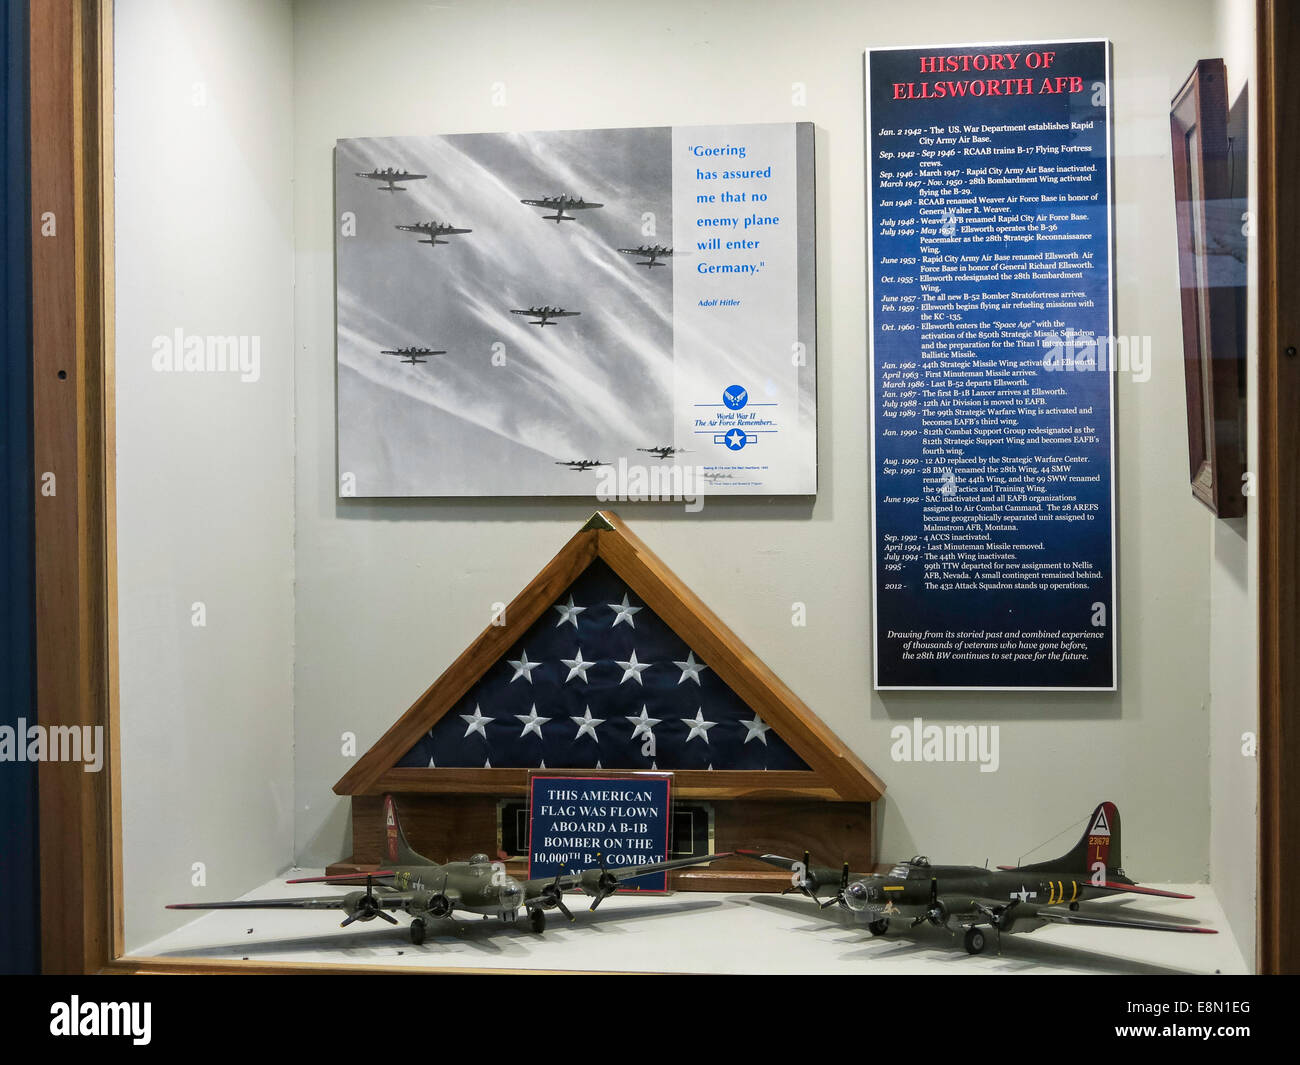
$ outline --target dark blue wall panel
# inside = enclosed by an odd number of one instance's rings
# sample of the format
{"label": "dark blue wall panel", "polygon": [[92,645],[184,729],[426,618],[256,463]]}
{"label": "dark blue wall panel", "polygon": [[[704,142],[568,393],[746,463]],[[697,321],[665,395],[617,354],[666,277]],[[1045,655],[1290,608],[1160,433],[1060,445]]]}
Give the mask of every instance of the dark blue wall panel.
{"label": "dark blue wall panel", "polygon": [[[30,234],[28,123],[28,5],[26,0],[8,0],[0,20],[0,51],[4,82],[0,94],[0,140],[5,154],[0,176],[0,230],[4,248],[0,259],[0,336],[0,584],[0,726],[16,727],[19,717],[33,722],[33,507],[29,242]],[[0,973],[38,972],[39,962],[36,772],[29,762],[0,761],[0,958]]]}

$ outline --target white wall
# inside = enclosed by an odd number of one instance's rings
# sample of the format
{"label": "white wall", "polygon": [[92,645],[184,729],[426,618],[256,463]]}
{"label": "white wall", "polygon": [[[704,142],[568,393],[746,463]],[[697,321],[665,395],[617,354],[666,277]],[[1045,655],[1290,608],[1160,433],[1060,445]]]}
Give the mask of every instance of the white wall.
{"label": "white wall", "polygon": [[[1169,101],[1196,60],[1212,52],[1210,0],[1198,3],[968,4],[665,2],[655,4],[303,2],[295,5],[295,224],[297,236],[297,487],[296,762],[297,848],[303,863],[322,863],[348,852],[347,805],[329,790],[352,760],[340,756],[340,733],[356,731],[363,752],[488,622],[492,603],[509,600],[595,508],[594,502],[336,501],[335,494],[331,149],[338,137],[523,129],[808,120],[817,123],[820,493],[815,500],[710,501],[701,516],[648,504],[617,507],[649,545],[887,781],[882,851],[888,857],[923,851],[953,861],[1010,860],[1082,817],[1101,799],[1116,800],[1125,816],[1125,865],[1132,876],[1156,880],[1204,880],[1209,869],[1210,525],[1189,492],[1168,120]],[[1148,383],[1118,382],[1121,687],[1119,694],[871,693],[862,51],[870,45],[1111,36],[1115,66],[1118,331],[1152,336],[1156,371]],[[930,720],[1001,723],[1001,769],[981,775],[973,765],[894,764],[889,759],[889,728],[918,715]],[[807,628],[790,627],[794,602],[807,604]],[[806,84],[807,107],[791,104],[795,82]],[[505,85],[505,107],[492,106],[494,83]],[[1039,854],[1066,850],[1069,833]]]}
{"label": "white wall", "polygon": [[[115,6],[117,492],[122,794],[127,945],[135,948],[184,919],[161,908],[163,902],[231,897],[285,867],[292,851],[292,575],[293,493],[291,8],[284,2],[118,0]],[[171,337],[178,327],[187,335],[259,337],[261,374],[247,384],[231,373],[154,371],[154,337]],[[206,863],[207,889],[190,886],[194,862]],[[206,606],[206,627],[191,624],[196,601]]]}
{"label": "white wall", "polygon": [[[1255,906],[1257,870],[1258,769],[1257,758],[1243,756],[1243,737],[1258,730],[1258,511],[1249,496],[1247,518],[1220,522],[1207,515],[1212,530],[1210,663],[1211,669],[1211,878],[1247,963],[1253,964],[1255,948]],[[1215,7],[1215,49],[1211,54],[1225,60],[1230,108],[1254,75],[1254,10],[1249,0],[1217,0]],[[1248,265],[1248,336],[1244,338],[1247,365],[1247,470],[1256,469],[1258,419],[1257,262],[1253,240]],[[1252,99],[1249,159],[1251,198],[1250,209],[1255,209],[1255,117]]]}

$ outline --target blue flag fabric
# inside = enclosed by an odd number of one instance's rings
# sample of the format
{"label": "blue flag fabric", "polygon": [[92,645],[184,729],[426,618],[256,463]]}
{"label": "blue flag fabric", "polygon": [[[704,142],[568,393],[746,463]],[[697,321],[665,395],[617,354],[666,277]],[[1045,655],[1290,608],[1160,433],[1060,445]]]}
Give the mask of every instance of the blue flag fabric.
{"label": "blue flag fabric", "polygon": [[506,654],[399,762],[398,767],[580,768],[686,770],[810,770],[806,763],[661,619],[651,611],[602,560],[596,559]]}

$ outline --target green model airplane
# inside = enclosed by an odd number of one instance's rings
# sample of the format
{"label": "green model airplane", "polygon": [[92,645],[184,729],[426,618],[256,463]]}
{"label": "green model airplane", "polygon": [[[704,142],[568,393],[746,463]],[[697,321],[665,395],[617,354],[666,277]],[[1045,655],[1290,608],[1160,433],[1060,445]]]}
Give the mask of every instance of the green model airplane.
{"label": "green model airplane", "polygon": [[429,921],[450,918],[463,911],[514,923],[521,907],[527,910],[532,931],[542,933],[546,924],[546,910],[555,908],[571,921],[575,920],[563,900],[564,892],[576,889],[593,898],[590,909],[594,911],[604,899],[618,891],[622,880],[663,871],[710,863],[727,854],[714,854],[611,869],[604,866],[579,872],[563,872],[552,878],[518,881],[506,873],[504,864],[480,853],[465,861],[440,864],[412,850],[402,830],[391,794],[384,796],[386,867],[380,871],[294,879],[286,883],[365,883],[364,889],[337,896],[171,904],[168,909],[341,909],[347,914],[340,927],[377,918],[396,925],[398,920],[386,911],[403,911],[411,915],[410,939],[417,946],[424,941]]}
{"label": "green model airplane", "polygon": [[[1030,932],[1050,922],[1095,926],[1209,934],[1215,929],[1148,921],[1114,919],[1078,913],[1080,902],[1125,893],[1181,899],[1194,897],[1142,886],[1129,879],[1120,866],[1120,818],[1115,804],[1105,801],[1095,808],[1084,833],[1072,850],[1055,860],[1024,866],[989,868],[932,865],[927,857],[918,856],[894,866],[887,874],[853,874],[846,863],[841,870],[811,867],[807,851],[802,861],[750,851],[736,852],[792,870],[792,887],[826,907],[838,905],[868,919],[872,935],[885,935],[894,920],[909,920],[912,928],[928,921],[933,926],[965,929],[964,945],[970,954],[979,954],[987,947],[986,926],[999,934]],[[836,893],[823,901],[818,892],[833,887]]]}

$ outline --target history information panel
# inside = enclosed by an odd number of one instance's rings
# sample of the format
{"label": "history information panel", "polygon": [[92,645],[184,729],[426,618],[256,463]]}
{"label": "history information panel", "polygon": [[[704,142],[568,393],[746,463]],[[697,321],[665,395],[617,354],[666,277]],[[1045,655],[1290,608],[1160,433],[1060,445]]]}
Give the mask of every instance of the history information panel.
{"label": "history information panel", "polygon": [[868,191],[876,688],[1105,689],[1116,688],[1113,374],[1109,45],[1104,40],[870,50],[866,56]]}

